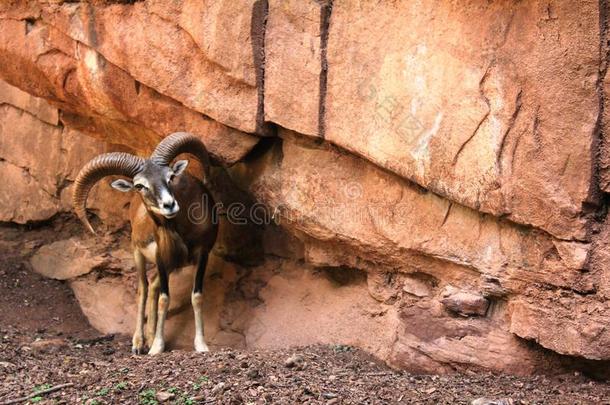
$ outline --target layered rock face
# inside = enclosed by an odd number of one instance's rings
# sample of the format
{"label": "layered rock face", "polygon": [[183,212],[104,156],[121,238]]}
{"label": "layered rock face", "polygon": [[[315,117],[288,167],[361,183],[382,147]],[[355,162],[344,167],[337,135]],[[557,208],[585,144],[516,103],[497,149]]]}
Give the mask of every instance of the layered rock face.
{"label": "layered rock face", "polygon": [[[65,126],[59,121],[59,110],[43,99],[37,98],[0,80],[0,175],[3,180],[2,191],[0,195],[0,221],[23,224],[28,222],[48,220],[59,213],[71,211],[71,197],[72,183],[79,170],[88,160],[101,153],[112,150],[127,150],[124,146],[112,144],[85,136],[82,132]],[[102,184],[92,195],[92,209],[105,223],[113,228],[123,225],[128,198],[109,194],[110,188],[107,184]]]}
{"label": "layered rock face", "polygon": [[[2,193],[1,220],[21,223],[44,219],[68,208],[64,196],[74,173],[87,158],[102,151],[123,148],[145,155],[166,134],[183,129],[201,136],[217,163],[215,182],[221,203],[244,202],[249,226],[224,222],[210,268],[206,334],[213,345],[261,347],[322,342],[360,345],[395,366],[437,373],[473,367],[525,374],[557,366],[565,355],[596,361],[610,361],[610,280],[605,192],[609,190],[606,93],[607,27],[605,3],[589,1],[471,2],[462,4],[443,2],[289,1],[146,1],[138,2],[9,2],[0,6],[1,131],[0,167],[13,184]],[[88,271],[67,276],[93,325],[104,331],[130,332],[134,306],[124,305],[134,295],[133,271],[119,253],[115,262],[99,264],[92,255]],[[169,332],[176,346],[189,346],[191,331],[186,270],[174,280],[176,301]],[[105,221],[125,219],[106,198],[116,198],[111,190],[98,190],[99,216]],[[48,247],[34,267],[45,268],[69,259],[48,259],[55,249]],[[103,312],[93,294],[113,297],[116,310]],[[110,279],[98,270],[108,266],[121,269]],[[37,204],[19,205],[13,201],[27,198]],[[77,243],[71,252],[89,249]]]}

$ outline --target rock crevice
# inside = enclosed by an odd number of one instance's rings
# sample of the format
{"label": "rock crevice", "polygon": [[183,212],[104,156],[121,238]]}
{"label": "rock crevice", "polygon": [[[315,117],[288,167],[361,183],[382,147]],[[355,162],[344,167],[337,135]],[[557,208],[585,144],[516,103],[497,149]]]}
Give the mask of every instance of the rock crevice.
{"label": "rock crevice", "polygon": [[328,75],[328,68],[327,51],[330,29],[333,1],[331,0],[324,0],[321,2],[320,19],[320,66],[319,89],[318,134],[323,140],[325,136],[326,98],[327,95]]}

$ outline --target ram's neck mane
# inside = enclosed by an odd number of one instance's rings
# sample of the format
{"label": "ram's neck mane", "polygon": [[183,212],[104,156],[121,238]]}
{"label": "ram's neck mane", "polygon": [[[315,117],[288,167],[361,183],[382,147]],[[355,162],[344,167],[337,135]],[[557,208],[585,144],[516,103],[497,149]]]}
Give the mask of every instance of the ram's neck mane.
{"label": "ram's neck mane", "polygon": [[172,269],[183,266],[188,257],[188,250],[184,242],[172,225],[171,221],[165,221],[165,223],[157,226],[155,233],[155,240],[157,244],[157,257],[158,263],[162,265],[167,269]]}

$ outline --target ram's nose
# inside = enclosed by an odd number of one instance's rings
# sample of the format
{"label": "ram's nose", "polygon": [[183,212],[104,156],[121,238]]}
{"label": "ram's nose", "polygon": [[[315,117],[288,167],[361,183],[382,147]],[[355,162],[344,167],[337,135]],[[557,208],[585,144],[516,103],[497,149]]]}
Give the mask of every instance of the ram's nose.
{"label": "ram's nose", "polygon": [[179,210],[179,206],[175,200],[171,200],[173,201],[167,201],[163,203],[162,207],[163,215],[168,218],[171,218],[176,216]]}

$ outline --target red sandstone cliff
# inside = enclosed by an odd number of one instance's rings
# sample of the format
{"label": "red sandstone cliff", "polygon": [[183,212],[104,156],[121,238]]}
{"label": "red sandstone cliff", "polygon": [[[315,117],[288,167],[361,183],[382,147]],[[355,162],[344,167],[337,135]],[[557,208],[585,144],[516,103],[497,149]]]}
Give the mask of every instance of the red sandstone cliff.
{"label": "red sandstone cliff", "polygon": [[[0,220],[20,223],[43,220],[70,209],[67,197],[74,174],[87,159],[106,150],[128,149],[144,155],[169,132],[184,130],[199,134],[225,171],[216,182],[232,189],[226,198],[263,203],[281,224],[258,228],[245,240],[228,225],[211,265],[206,333],[213,343],[262,347],[319,342],[354,344],[365,348],[396,366],[439,372],[468,366],[527,374],[554,363],[555,353],[593,360],[610,360],[610,264],[605,192],[610,190],[610,155],[607,146],[607,37],[604,1],[394,2],[287,0],[229,1],[103,1],[77,2],[12,0],[0,5],[0,167],[4,182],[0,196]],[[123,279],[66,273],[92,325],[106,331],[131,332],[133,283],[127,252],[114,250],[105,264],[124,269]],[[36,268],[59,268],[95,246],[74,239],[39,251]],[[91,199],[96,214],[112,227],[122,223],[126,200],[103,185]],[[191,341],[180,334],[190,324],[185,273],[174,280],[177,299],[171,334],[177,345]],[[266,253],[256,263],[235,253],[248,243],[250,250]],[[92,257],[82,261],[87,273],[101,264]]]}

